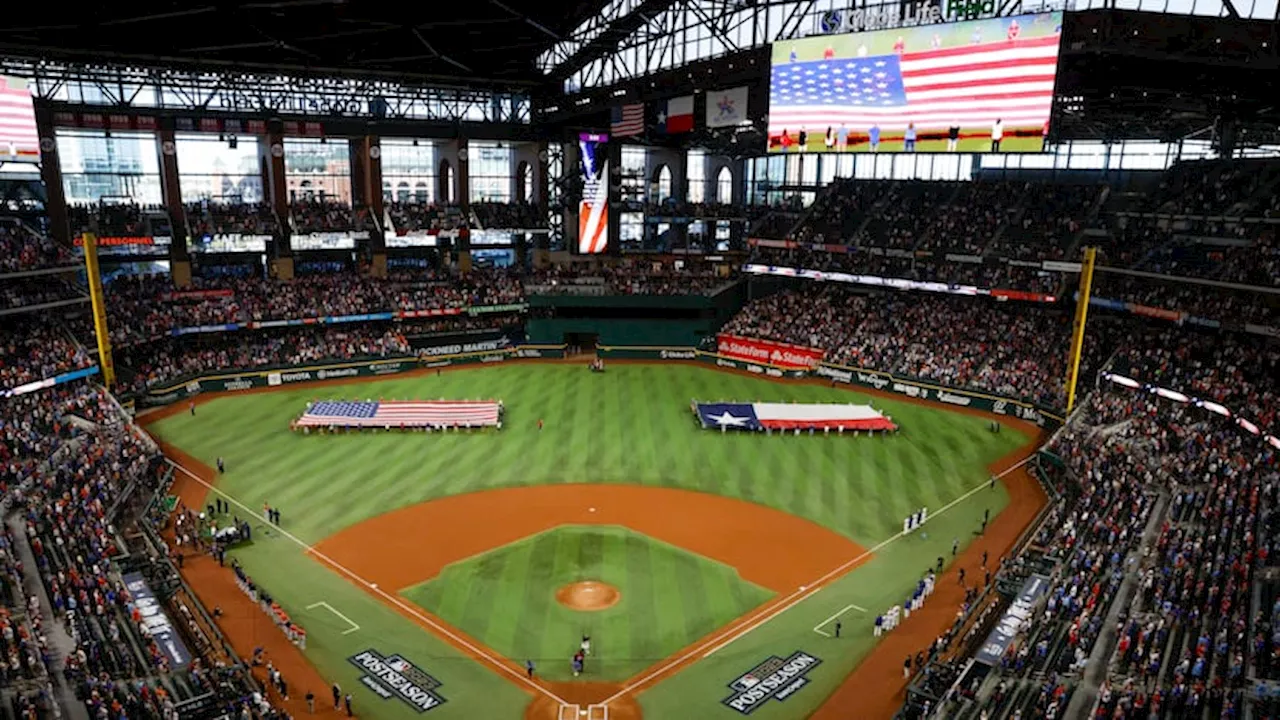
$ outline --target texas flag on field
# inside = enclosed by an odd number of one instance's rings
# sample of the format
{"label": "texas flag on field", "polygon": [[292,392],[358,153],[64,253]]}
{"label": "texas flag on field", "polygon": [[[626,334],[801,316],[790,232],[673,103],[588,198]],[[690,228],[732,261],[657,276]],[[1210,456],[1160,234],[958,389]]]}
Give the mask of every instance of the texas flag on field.
{"label": "texas flag on field", "polygon": [[665,110],[660,111],[658,117],[658,130],[669,134],[691,132],[694,127],[694,96],[684,96],[671,99],[667,101]]}
{"label": "texas flag on field", "polygon": [[738,430],[792,429],[871,430],[887,431],[897,429],[896,424],[868,405],[840,404],[738,403],[695,403],[694,409],[703,427],[713,429]]}

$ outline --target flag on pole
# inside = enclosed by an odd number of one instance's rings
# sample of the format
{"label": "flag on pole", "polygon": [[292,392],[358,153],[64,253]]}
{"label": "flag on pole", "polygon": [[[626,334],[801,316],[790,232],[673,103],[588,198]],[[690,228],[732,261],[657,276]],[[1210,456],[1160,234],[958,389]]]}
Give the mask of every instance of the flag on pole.
{"label": "flag on pole", "polygon": [[737,126],[748,122],[748,87],[745,86],[707,93],[705,115],[705,124],[708,128]]}
{"label": "flag on pole", "polygon": [[612,108],[611,113],[610,135],[617,137],[640,136],[644,130],[644,103],[635,103]]}
{"label": "flag on pole", "polygon": [[40,146],[33,106],[33,100],[26,81],[18,78],[0,76],[0,158],[12,156],[35,158],[39,155]]}
{"label": "flag on pole", "polygon": [[660,112],[658,118],[659,129],[666,133],[679,133],[692,132],[694,125],[694,99],[692,95],[672,99],[667,101],[665,112]]}

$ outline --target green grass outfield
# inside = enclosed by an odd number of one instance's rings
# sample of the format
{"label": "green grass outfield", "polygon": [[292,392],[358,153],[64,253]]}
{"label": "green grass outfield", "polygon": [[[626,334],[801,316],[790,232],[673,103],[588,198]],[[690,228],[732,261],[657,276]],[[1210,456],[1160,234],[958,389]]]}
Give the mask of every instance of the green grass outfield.
{"label": "green grass outfield", "polygon": [[[564,526],[448,566],[436,579],[402,591],[401,595],[475,637],[508,658],[544,658],[540,674],[552,680],[572,680],[569,659],[578,648],[578,638],[584,634],[594,638],[587,679],[622,681],[678,651],[771,598],[773,592],[742,579],[735,569],[619,526]],[[597,580],[618,588],[621,598],[615,606],[596,612],[574,611],[555,602],[555,591],[562,586],[584,580]]]}
{"label": "green grass outfield", "polygon": [[[195,418],[184,412],[150,426],[154,433],[211,465],[221,455],[228,465],[219,487],[251,509],[268,502],[282,510],[284,527],[303,543],[312,544],[347,526],[399,507],[464,492],[549,483],[630,483],[692,489],[760,503],[815,521],[869,548],[898,533],[904,516],[923,505],[936,510],[987,481],[986,465],[1029,441],[1017,432],[989,433],[985,419],[813,384],[784,384],[687,365],[614,364],[606,374],[591,374],[579,366],[529,363],[378,380],[219,398],[201,406]],[[656,684],[639,696],[649,718],[739,717],[721,704],[729,682],[769,655],[807,650],[824,660],[810,675],[811,685],[781,703],[772,701],[752,714],[756,718],[800,718],[815,708],[872,646],[869,617],[845,614],[845,637],[835,642],[813,632],[813,626],[850,604],[877,610],[900,601],[935,556],[948,554],[953,537],[967,543],[986,508],[998,513],[1008,498],[999,486],[930,519],[928,538],[918,534],[880,549],[869,563],[677,675]],[[308,630],[308,655],[325,676],[353,689],[363,717],[419,718],[406,704],[382,700],[359,685],[360,674],[346,659],[367,648],[402,654],[441,680],[445,703],[430,718],[519,718],[529,696],[489,668],[465,657],[307,555],[297,543],[279,535],[259,532],[254,543],[234,555]],[[504,430],[472,433],[365,433],[304,436],[287,427],[309,399],[434,398],[502,398],[507,408]],[[880,437],[793,436],[722,433],[698,429],[688,406],[694,400],[871,402],[903,427],[900,434]],[[323,607],[305,609],[323,600],[361,626],[356,632]]]}

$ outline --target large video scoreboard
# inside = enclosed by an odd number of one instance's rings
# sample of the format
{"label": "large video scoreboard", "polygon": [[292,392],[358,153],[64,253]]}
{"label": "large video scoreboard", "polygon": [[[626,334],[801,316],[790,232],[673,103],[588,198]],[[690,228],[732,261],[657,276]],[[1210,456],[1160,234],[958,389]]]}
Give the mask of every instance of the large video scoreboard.
{"label": "large video scoreboard", "polygon": [[776,43],[772,47],[768,133],[770,152],[1041,152],[1048,132],[1056,78],[1063,13],[1053,12],[815,37]]}

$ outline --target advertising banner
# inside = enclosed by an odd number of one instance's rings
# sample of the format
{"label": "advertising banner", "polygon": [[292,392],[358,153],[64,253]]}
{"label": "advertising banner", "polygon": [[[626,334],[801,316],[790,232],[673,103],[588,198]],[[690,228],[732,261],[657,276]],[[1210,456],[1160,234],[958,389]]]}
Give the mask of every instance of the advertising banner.
{"label": "advertising banner", "polygon": [[210,289],[206,290],[189,290],[169,292],[161,294],[160,298],[164,301],[175,301],[190,300],[197,301],[220,298],[229,298],[234,297],[234,292],[229,289]]}
{"label": "advertising banner", "polygon": [[509,333],[499,330],[478,331],[457,333],[437,333],[416,336],[409,338],[411,346],[423,357],[432,357],[477,352],[494,352],[513,347],[519,342],[514,333]]}
{"label": "advertising banner", "polygon": [[988,636],[985,642],[975,655],[975,661],[991,666],[998,666],[1020,628],[1025,624],[1030,617],[1038,600],[1047,593],[1050,585],[1049,578],[1041,575],[1032,575],[1025,582],[1017,596]]}
{"label": "advertising banner", "polygon": [[812,348],[768,341],[722,333],[717,336],[717,353],[728,358],[772,365],[782,368],[799,369],[810,369],[817,366],[823,359],[825,351]]}

